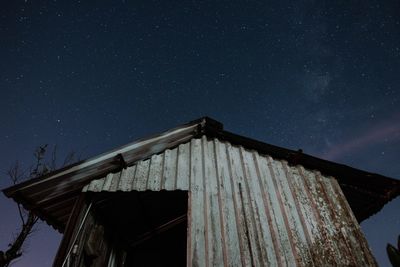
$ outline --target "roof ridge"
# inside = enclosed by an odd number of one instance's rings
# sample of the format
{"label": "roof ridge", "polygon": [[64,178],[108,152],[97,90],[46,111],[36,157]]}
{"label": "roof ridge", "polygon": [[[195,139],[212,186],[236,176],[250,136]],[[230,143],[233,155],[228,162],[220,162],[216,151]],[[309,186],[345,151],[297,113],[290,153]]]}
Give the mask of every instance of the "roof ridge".
{"label": "roof ridge", "polygon": [[[116,172],[150,156],[175,147],[194,138],[205,135],[209,138],[216,138],[222,141],[227,141],[234,145],[238,145],[248,149],[253,149],[277,159],[285,160],[291,165],[301,165],[308,169],[317,170],[327,176],[334,176],[340,184],[345,185],[342,189],[348,198],[353,193],[355,200],[354,205],[368,204],[370,208],[356,218],[361,221],[379,210],[390,200],[400,195],[400,181],[395,179],[357,169],[341,164],[308,155],[300,151],[296,151],[276,146],[253,139],[235,134],[224,130],[222,123],[209,117],[202,117],[188,123],[149,137],[139,139],[120,147],[99,155],[63,168],[40,177],[26,181],[3,190],[5,195],[31,208],[40,209],[61,200],[65,194],[72,195],[79,193],[83,186],[92,180],[100,178],[106,174]],[[367,198],[366,191],[382,196],[377,199]],[[30,199],[34,194],[36,200]],[[355,191],[354,187],[361,189]]]}

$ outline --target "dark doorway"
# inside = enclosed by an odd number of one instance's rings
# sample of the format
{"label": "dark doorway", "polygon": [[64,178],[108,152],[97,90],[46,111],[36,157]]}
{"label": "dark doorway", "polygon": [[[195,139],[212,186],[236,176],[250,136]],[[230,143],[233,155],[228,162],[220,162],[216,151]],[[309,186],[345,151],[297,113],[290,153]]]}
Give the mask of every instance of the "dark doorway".
{"label": "dark doorway", "polygon": [[124,259],[118,260],[121,266],[186,266],[187,215],[188,193],[185,191],[149,191],[141,192],[134,191],[123,193],[106,193],[96,194],[95,209],[96,216],[105,224],[105,234],[115,245],[121,253],[117,253]]}

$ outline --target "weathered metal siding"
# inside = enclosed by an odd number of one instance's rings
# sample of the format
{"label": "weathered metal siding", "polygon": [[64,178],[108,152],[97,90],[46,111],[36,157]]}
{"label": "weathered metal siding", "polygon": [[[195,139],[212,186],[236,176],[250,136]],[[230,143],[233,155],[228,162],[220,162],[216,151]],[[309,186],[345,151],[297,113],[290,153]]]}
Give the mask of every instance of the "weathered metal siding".
{"label": "weathered metal siding", "polygon": [[372,266],[377,266],[357,222],[335,178],[323,176],[318,172],[305,169],[301,166],[289,166],[286,161],[282,161],[215,139],[211,140],[203,139],[194,139],[178,147],[153,156],[117,173],[109,174],[105,177],[91,182],[82,190],[97,192],[101,191],[188,190],[190,198],[188,217],[188,266]]}

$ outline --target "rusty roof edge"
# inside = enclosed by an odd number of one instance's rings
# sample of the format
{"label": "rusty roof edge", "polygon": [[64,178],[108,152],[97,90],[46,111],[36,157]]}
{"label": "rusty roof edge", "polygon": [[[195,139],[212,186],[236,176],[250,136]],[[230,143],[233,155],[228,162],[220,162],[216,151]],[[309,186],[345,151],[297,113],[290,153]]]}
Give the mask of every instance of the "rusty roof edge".
{"label": "rusty roof edge", "polygon": [[127,153],[131,150],[142,146],[155,139],[161,139],[178,134],[183,131],[188,130],[187,134],[194,137],[206,131],[205,129],[211,127],[221,130],[223,127],[222,123],[208,117],[202,117],[202,118],[191,121],[187,123],[166,131],[159,134],[155,134],[149,137],[145,137],[120,147],[93,157],[67,166],[40,177],[34,178],[12,186],[7,188],[2,189],[3,193],[8,197],[10,197],[22,188],[26,188],[38,183],[42,183],[54,178],[56,178],[73,172],[79,169],[84,169],[99,162],[108,160],[121,154]]}
{"label": "rusty roof edge", "polygon": [[[302,165],[314,166],[318,164],[318,166],[311,169],[316,169],[321,171],[321,166],[323,166],[324,174],[332,176],[331,173],[338,173],[330,169],[338,168],[340,171],[352,173],[368,177],[379,177],[395,183],[395,184],[400,186],[400,180],[378,174],[354,168],[347,165],[323,159],[301,152],[273,145],[250,138],[232,133],[225,130],[217,131],[209,128],[207,136],[217,138],[228,141],[233,144],[242,146],[249,149],[253,149],[259,152],[271,155],[278,159],[282,159],[286,160],[293,165],[301,164]],[[331,168],[325,168],[326,164],[332,166]]]}
{"label": "rusty roof edge", "polygon": [[[148,144],[152,139],[157,146],[157,140],[166,140],[162,138],[179,139],[172,144],[175,146],[188,140],[186,138],[195,138],[204,135],[228,141],[233,144],[242,146],[249,149],[253,149],[278,159],[285,159],[290,165],[295,165],[299,164],[310,169],[315,169],[326,175],[335,177],[339,183],[346,184],[359,187],[363,190],[369,190],[372,192],[378,192],[382,197],[382,202],[377,203],[376,208],[372,206],[370,211],[378,209],[375,213],[381,209],[387,202],[400,195],[400,181],[395,179],[357,169],[341,164],[322,159],[296,151],[272,145],[223,130],[223,124],[208,117],[203,117],[157,135],[140,139],[119,148],[92,158],[64,168],[49,174],[45,176],[26,181],[20,184],[4,189],[3,192],[7,197],[12,197],[16,202],[19,197],[14,195],[18,190],[26,188],[35,184],[40,184],[50,180],[54,177],[61,177],[69,173],[73,173],[75,167],[86,163],[88,166],[101,164],[100,158],[105,157],[104,162],[109,162],[112,158],[120,154],[132,152],[132,146],[138,146],[133,152],[143,152],[143,147],[139,146],[140,143]],[[142,157],[130,156],[129,165],[141,159],[148,154],[155,154],[171,147],[171,143],[170,146],[158,147],[159,152],[153,149],[150,151],[144,150]],[[125,149],[125,152],[120,152]],[[85,171],[84,168],[81,173]]]}
{"label": "rusty roof edge", "polygon": [[260,153],[267,154],[275,158],[280,159],[287,160],[290,165],[301,165],[310,169],[315,169],[326,175],[335,177],[338,180],[339,184],[344,183],[358,187],[363,190],[374,192],[378,191],[381,196],[382,202],[378,203],[379,208],[375,213],[379,211],[386,203],[400,195],[400,180],[374,173],[369,172],[338,163],[319,158],[306,154],[301,151],[296,151],[268,144],[257,140],[242,136],[223,130],[208,128],[207,136],[216,138],[228,141],[233,144],[242,146],[246,148],[256,150]]}

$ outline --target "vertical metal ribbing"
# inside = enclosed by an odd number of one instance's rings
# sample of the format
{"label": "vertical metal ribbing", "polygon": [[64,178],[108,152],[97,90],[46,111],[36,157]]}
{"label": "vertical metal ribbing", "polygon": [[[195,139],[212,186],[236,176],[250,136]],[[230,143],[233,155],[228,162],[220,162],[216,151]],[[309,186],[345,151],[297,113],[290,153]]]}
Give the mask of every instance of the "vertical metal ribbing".
{"label": "vertical metal ribbing", "polygon": [[203,217],[204,225],[204,229],[205,251],[205,266],[207,267],[210,265],[209,262],[210,259],[209,254],[210,243],[209,236],[209,223],[208,225],[209,218],[208,213],[209,207],[208,196],[207,183],[205,175],[205,151],[204,147],[205,137],[204,135],[201,140],[200,146],[201,152],[201,166],[202,170],[203,194],[203,213],[204,219]]}
{"label": "vertical metal ribbing", "polygon": [[165,189],[164,187],[165,181],[164,173],[165,171],[165,163],[166,151],[163,151],[165,152],[161,154],[162,158],[161,170],[160,177],[160,182],[159,187],[160,185],[160,190]]}
{"label": "vertical metal ribbing", "polygon": [[309,242],[307,241],[307,248],[312,256],[312,260],[315,266],[322,266],[327,263],[324,260],[323,253],[314,247],[321,247],[323,246],[320,229],[320,224],[315,215],[315,210],[307,192],[306,186],[304,183],[304,179],[301,175],[298,167],[290,167],[292,179],[291,180],[291,184],[293,184],[293,189],[297,197],[299,203],[299,207],[303,218],[305,223],[304,231],[308,234]]}
{"label": "vertical metal ribbing", "polygon": [[152,163],[153,165],[152,161],[153,157],[150,157],[149,162],[149,168],[146,184],[146,189],[148,190],[150,187],[151,181],[152,177],[151,179],[151,175]]}
{"label": "vertical metal ribbing", "polygon": [[339,197],[337,199],[340,201],[343,208],[344,209],[347,216],[346,217],[355,229],[351,232],[356,239],[361,248],[364,257],[369,266],[377,266],[377,264],[374,258],[371,253],[371,251],[368,246],[368,244],[364,236],[361,231],[360,227],[342,191],[339,185],[336,180],[337,179],[333,179],[332,182],[333,187]]}
{"label": "vertical metal ribbing", "polygon": [[227,266],[233,266],[242,264],[244,266],[245,261],[244,260],[242,245],[240,237],[237,213],[236,201],[236,197],[232,190],[233,186],[231,183],[231,175],[230,162],[228,156],[226,144],[215,139],[214,142],[215,146],[214,147],[216,155],[215,159],[217,164],[219,184],[219,188],[221,196],[221,206],[222,212],[220,213],[224,223],[224,232],[226,248]]}
{"label": "vertical metal ribbing", "polygon": [[[244,218],[245,218],[245,223],[247,232],[247,236],[250,242],[248,242],[251,254],[252,264],[254,266],[261,264],[259,258],[260,244],[259,246],[257,231],[253,228],[255,228],[254,215],[254,209],[249,190],[245,168],[245,163],[243,159],[242,148],[240,146],[238,151],[242,174],[243,174],[241,182],[239,182],[239,190],[242,201]],[[245,198],[242,196],[245,195]],[[244,194],[243,192],[244,189]]]}
{"label": "vertical metal ribbing", "polygon": [[168,190],[174,190],[175,188],[177,170],[178,152],[178,148],[175,148],[171,150],[166,150],[165,153],[164,174],[163,189]]}
{"label": "vertical metal ribbing", "polygon": [[247,195],[249,199],[249,203],[251,208],[250,221],[252,225],[253,234],[255,246],[255,254],[258,264],[264,265],[262,264],[270,265],[272,260],[269,254],[274,252],[267,253],[267,249],[271,248],[271,243],[269,242],[265,244],[264,242],[266,234],[270,238],[269,228],[264,227],[266,219],[263,213],[263,208],[262,195],[260,189],[257,185],[257,173],[255,169],[255,164],[252,156],[252,152],[246,150],[242,147],[240,147],[240,155],[244,177],[244,183]]}
{"label": "vertical metal ribbing", "polygon": [[339,207],[334,205],[335,204],[332,196],[332,192],[330,191],[328,185],[330,179],[322,178],[320,173],[316,172],[315,175],[316,180],[316,184],[320,186],[321,190],[319,191],[323,197],[327,201],[325,201],[328,206],[329,214],[330,218],[330,222],[329,226],[335,234],[331,238],[335,240],[335,246],[337,249],[336,253],[341,260],[341,262],[351,265],[358,265],[354,261],[352,257],[348,256],[352,254],[352,251],[355,251],[348,243],[340,228],[341,228],[341,220],[345,218],[338,218],[336,210]]}
{"label": "vertical metal ribbing", "polygon": [[240,249],[241,260],[242,266],[249,266],[250,264],[248,261],[249,257],[250,258],[249,254],[250,254],[247,248],[247,239],[245,236],[241,227],[240,210],[239,212],[240,207],[238,203],[239,200],[237,198],[238,195],[235,190],[235,185],[234,185],[236,181],[234,181],[232,171],[232,164],[231,157],[229,152],[230,144],[228,143],[229,144],[225,144],[227,160],[228,162],[228,166],[230,181],[231,186],[232,198],[234,205],[235,212],[236,228],[238,235],[238,241]]}
{"label": "vertical metal ribbing", "polygon": [[299,171],[301,176],[304,183],[304,187],[310,202],[313,209],[313,213],[317,219],[319,232],[320,232],[323,238],[317,241],[320,243],[315,244],[312,249],[316,249],[327,259],[326,263],[333,265],[335,264],[335,258],[333,254],[332,256],[331,250],[331,246],[329,236],[325,227],[325,222],[324,218],[320,214],[320,208],[318,205],[318,196],[312,192],[313,183],[310,181],[310,177],[305,175],[302,167],[299,167]]}
{"label": "vertical metal ribbing", "polygon": [[173,188],[175,191],[178,187],[178,178],[179,162],[179,158],[181,145],[180,145],[176,148],[177,152],[176,150],[176,156],[175,175],[174,179]]}
{"label": "vertical metal ribbing", "polygon": [[191,219],[192,227],[191,233],[192,237],[191,246],[192,262],[191,264],[195,266],[206,266],[206,262],[208,259],[206,257],[206,249],[208,246],[207,241],[205,238],[205,226],[206,222],[204,216],[204,194],[203,192],[204,188],[203,175],[202,152],[202,148],[201,139],[192,139],[191,180],[191,211],[192,221]]}
{"label": "vertical metal ribbing", "polygon": [[159,154],[151,156],[151,164],[149,172],[149,176],[150,180],[147,183],[148,189],[150,190],[159,191],[161,188],[160,183],[161,183],[163,155]]}
{"label": "vertical metal ribbing", "polygon": [[314,199],[316,200],[317,207],[319,210],[320,217],[324,226],[324,229],[328,235],[324,241],[328,245],[329,249],[327,250],[330,256],[329,259],[332,259],[334,265],[338,265],[338,259],[341,259],[342,262],[345,262],[345,258],[342,254],[343,250],[340,249],[341,242],[338,242],[336,233],[335,232],[335,228],[333,215],[329,203],[329,196],[326,194],[324,186],[319,182],[318,175],[316,171],[307,171],[307,176],[311,186],[311,191],[314,195]]}
{"label": "vertical metal ribbing", "polygon": [[290,228],[289,223],[288,216],[286,213],[284,205],[282,198],[282,194],[281,189],[278,184],[274,169],[273,168],[273,159],[269,157],[267,157],[268,166],[271,176],[275,190],[277,199],[281,212],[286,230],[287,234],[289,238],[290,249],[293,256],[297,265],[300,264],[300,259],[298,254],[297,253],[294,242],[293,241],[293,235]]}
{"label": "vertical metal ribbing", "polygon": [[135,178],[134,186],[136,190],[140,191],[144,191],[148,188],[146,188],[147,182],[147,176],[148,178],[150,168],[149,163],[150,163],[149,160],[144,160],[138,162],[136,167]]}
{"label": "vertical metal ribbing", "polygon": [[287,164],[287,162],[280,162],[282,163],[282,167],[285,173],[287,180],[289,192],[288,193],[292,196],[294,204],[295,204],[295,212],[297,215],[299,219],[301,225],[301,229],[299,229],[304,235],[304,236],[306,243],[302,245],[303,254],[305,254],[306,255],[304,264],[306,265],[315,266],[313,257],[314,258],[308,247],[311,243],[310,233],[309,233],[304,216],[305,216],[301,210],[299,200],[296,192],[295,187],[293,184],[293,180],[294,180],[292,176],[290,167]]}
{"label": "vertical metal ribbing", "polygon": [[296,264],[292,253],[288,235],[285,225],[281,209],[279,204],[277,200],[278,196],[276,195],[280,192],[276,192],[272,176],[269,167],[269,163],[266,157],[260,155],[258,162],[260,171],[262,174],[260,177],[262,181],[263,187],[266,193],[266,197],[265,199],[270,209],[269,211],[271,215],[273,230],[277,237],[278,241],[278,249],[275,251],[280,253],[276,255],[278,262],[282,262],[282,266],[293,266]]}
{"label": "vertical metal ribbing", "polygon": [[[267,186],[263,181],[261,177],[262,174],[259,165],[260,165],[259,160],[259,155],[257,152],[253,152],[254,161],[258,183],[262,196],[263,206],[265,214],[267,218],[269,232],[271,237],[273,250],[273,256],[275,257],[275,261],[278,267],[283,266],[280,255],[283,255],[281,250],[278,242],[279,242],[278,238],[279,238],[276,227],[272,219],[273,214],[271,214],[272,208],[268,200],[268,194],[266,191]],[[269,240],[264,241],[267,243]]]}
{"label": "vertical metal ribbing", "polygon": [[343,224],[346,219],[342,215],[342,208],[336,197],[337,197],[332,187],[332,183],[333,177],[326,178],[321,176],[321,174],[317,174],[318,181],[324,189],[324,193],[328,201],[330,212],[331,210],[331,219],[332,217],[331,227],[335,229],[337,237],[338,243],[340,247],[341,258],[342,262],[352,266],[356,266],[357,264],[354,258],[358,255],[352,252],[356,250],[357,252],[358,248],[354,248],[351,244],[347,239],[347,230]]}
{"label": "vertical metal ribbing", "polygon": [[217,145],[217,140],[213,138],[212,142],[213,146],[212,154],[213,152],[214,158],[213,156],[215,167],[217,187],[218,200],[219,216],[221,231],[222,246],[223,266],[229,266],[228,260],[229,256],[229,252],[227,247],[227,243],[229,242],[225,233],[226,232],[226,228],[225,223],[226,224],[223,211],[226,205],[222,196],[222,195],[221,191],[224,186],[224,182],[220,179],[220,174],[221,176],[220,169],[218,160]]}
{"label": "vertical metal ribbing", "polygon": [[189,174],[188,189],[191,193],[192,189],[192,179],[193,181],[192,172],[192,167],[193,163],[192,162],[193,150],[192,145],[193,147],[193,140],[191,140],[191,142],[189,144]]}
{"label": "vertical metal ribbing", "polygon": [[171,178],[170,175],[171,164],[170,160],[171,156],[171,151],[172,150],[168,149],[164,151],[163,155],[163,169],[162,174],[161,187],[162,190],[166,190],[166,184],[169,182],[168,179]]}
{"label": "vertical metal ribbing", "polygon": [[251,262],[251,266],[254,267],[255,265],[254,258],[255,258],[253,253],[254,249],[252,246],[251,239],[249,232],[250,231],[249,226],[249,224],[246,218],[247,217],[246,213],[246,209],[244,205],[244,199],[243,195],[242,184],[239,182],[238,184],[240,201],[241,203],[241,209],[244,219],[243,218],[244,226],[244,230],[246,237],[247,242],[247,246],[249,250],[249,253]]}
{"label": "vertical metal ribbing", "polygon": [[275,175],[277,179],[277,184],[281,191],[281,196],[283,201],[285,212],[287,216],[288,220],[288,224],[291,232],[292,241],[294,245],[295,251],[297,258],[298,265],[302,266],[307,265],[311,265],[310,260],[310,256],[306,242],[304,230],[301,224],[301,220],[296,206],[296,201],[290,189],[289,181],[291,178],[287,172],[284,166],[285,161],[279,161],[275,160],[274,165]]}
{"label": "vertical metal ribbing", "polygon": [[193,223],[192,216],[193,218],[192,211],[192,193],[191,189],[192,173],[191,171],[192,167],[192,145],[193,141],[192,139],[189,143],[189,151],[188,158],[189,162],[188,183],[189,194],[188,201],[188,224],[187,245],[187,266],[192,266],[193,259],[192,250],[193,249],[192,245],[193,231],[193,226],[192,228]]}
{"label": "vertical metal ribbing", "polygon": [[187,240],[186,255],[186,266],[192,266],[192,212],[191,201],[192,203],[191,197],[191,193],[189,190],[188,194],[188,198],[187,203],[188,207],[187,216],[187,235],[186,242]]}
{"label": "vertical metal ribbing", "polygon": [[206,185],[207,193],[206,198],[208,210],[207,209],[208,230],[209,252],[209,265],[211,266],[222,265],[224,261],[223,258],[223,249],[224,245],[222,240],[223,239],[223,232],[221,229],[220,219],[222,215],[220,213],[220,204],[218,192],[218,187],[219,187],[214,157],[215,156],[214,151],[213,142],[208,140],[204,136],[203,141],[204,163],[204,174]]}

